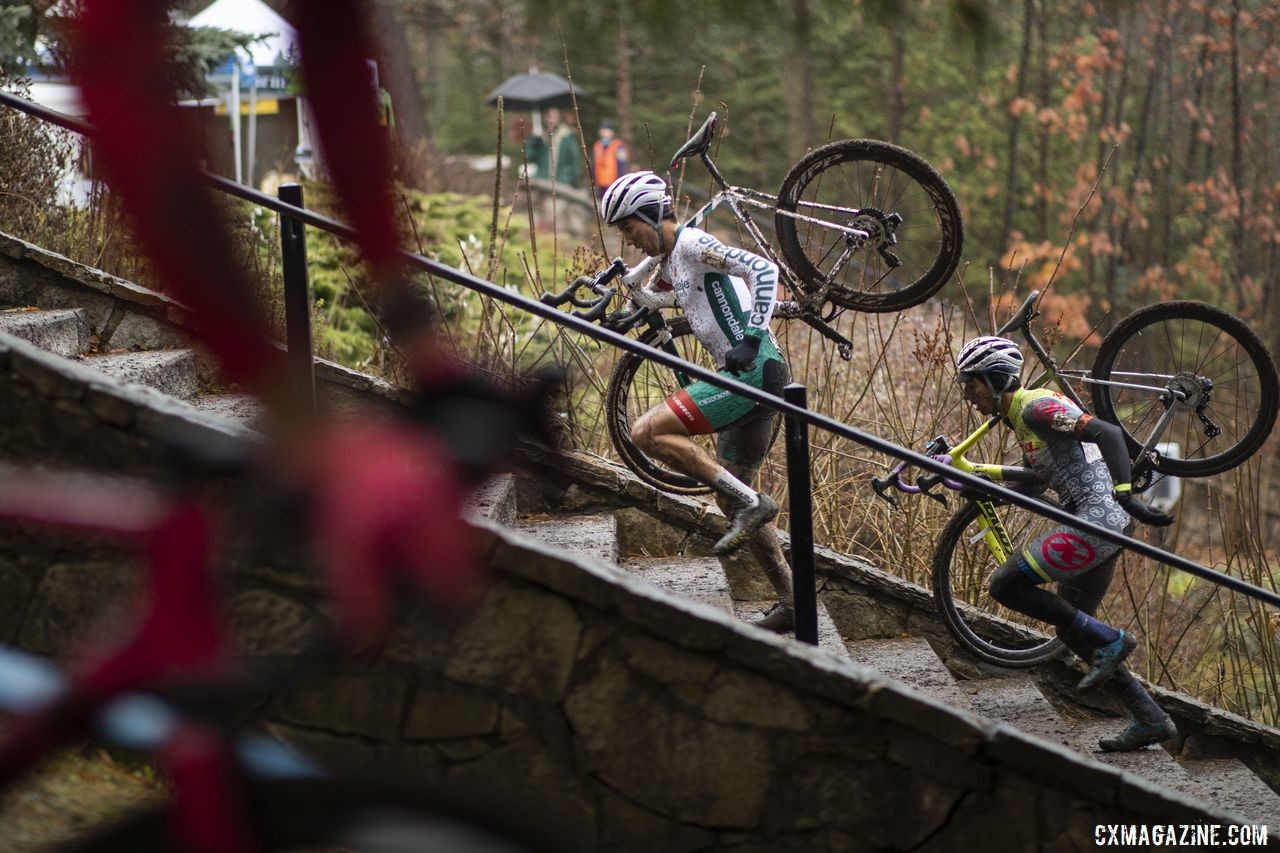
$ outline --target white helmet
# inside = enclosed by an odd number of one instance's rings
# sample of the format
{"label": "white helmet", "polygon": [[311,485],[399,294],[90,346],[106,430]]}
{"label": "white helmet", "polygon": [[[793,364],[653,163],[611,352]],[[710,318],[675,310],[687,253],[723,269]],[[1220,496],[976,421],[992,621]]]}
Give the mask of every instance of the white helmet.
{"label": "white helmet", "polygon": [[671,209],[672,202],[665,180],[651,171],[640,171],[621,176],[610,184],[602,197],[602,214],[606,224],[615,225],[623,219],[633,215],[657,229]]}
{"label": "white helmet", "polygon": [[985,375],[996,373],[1014,377],[1019,377],[1024,360],[1019,346],[1014,342],[1006,338],[994,336],[981,336],[970,341],[963,346],[957,359],[957,380],[963,382],[976,375]]}

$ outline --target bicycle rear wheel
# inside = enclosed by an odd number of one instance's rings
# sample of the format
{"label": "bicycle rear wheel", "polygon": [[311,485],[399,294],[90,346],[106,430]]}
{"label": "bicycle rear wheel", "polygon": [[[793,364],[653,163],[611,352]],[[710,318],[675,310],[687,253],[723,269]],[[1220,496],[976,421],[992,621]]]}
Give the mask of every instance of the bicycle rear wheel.
{"label": "bicycle rear wheel", "polygon": [[[437,851],[441,853],[531,853],[571,849],[544,827],[522,816],[515,819],[495,814],[492,804],[472,803],[396,789],[389,786],[350,782],[329,778],[310,779],[255,779],[246,783],[245,795],[257,850],[305,853],[349,852],[364,853],[408,853],[412,851]],[[143,853],[179,850],[172,833],[171,814],[162,808],[133,815],[98,835],[57,848],[65,853]]]}
{"label": "bicycle rear wheel", "polygon": [[[936,606],[948,630],[960,645],[984,662],[1004,667],[1023,668],[1038,665],[1062,655],[1065,647],[1057,637],[1043,634],[1044,624],[1001,605],[992,598],[988,589],[991,575],[1001,566],[980,536],[986,526],[977,503],[971,501],[965,504],[951,519],[942,532],[934,555],[932,584]],[[996,505],[995,509],[1012,543],[1028,542],[1053,523],[1031,512],[1010,505]]]}
{"label": "bicycle rear wheel", "polygon": [[[957,200],[943,178],[922,158],[899,146],[873,140],[840,140],[814,150],[789,170],[780,190],[774,225],[782,255],[808,294],[831,285],[826,298],[840,306],[866,312],[898,311],[923,302],[943,286],[958,266],[963,242],[963,224]],[[867,239],[848,234],[849,227],[869,233]]]}
{"label": "bicycle rear wheel", "polygon": [[[632,426],[641,415],[679,390],[681,386],[674,372],[669,368],[628,352],[622,354],[612,370],[606,392],[606,419],[611,440],[620,457],[630,470],[651,486],[670,493],[692,495],[709,493],[710,489],[699,481],[646,454],[631,438]],[[669,321],[666,328],[682,358],[713,370],[715,366],[692,332],[686,317],[676,317]],[[715,436],[693,436],[714,458],[715,454]],[[653,347],[661,332],[649,329],[639,338],[641,342]]]}
{"label": "bicycle rear wheel", "polygon": [[[1211,305],[1192,301],[1172,301],[1145,307],[1124,318],[1103,340],[1091,374],[1094,380],[1176,388],[1188,395],[1189,405],[1181,406],[1158,440],[1180,444],[1182,459],[1161,455],[1154,467],[1166,475],[1196,477],[1217,474],[1235,467],[1257,451],[1273,430],[1277,414],[1278,384],[1276,367],[1264,344],[1240,319]],[[1138,452],[1168,408],[1155,391],[1114,385],[1091,384],[1091,396],[1097,415],[1122,427],[1131,455]]]}

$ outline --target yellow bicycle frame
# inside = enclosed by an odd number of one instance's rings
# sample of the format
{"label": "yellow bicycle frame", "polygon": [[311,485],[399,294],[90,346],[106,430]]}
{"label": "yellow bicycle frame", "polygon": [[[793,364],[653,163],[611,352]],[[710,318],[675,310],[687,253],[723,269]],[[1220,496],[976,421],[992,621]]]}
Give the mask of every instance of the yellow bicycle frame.
{"label": "yellow bicycle frame", "polygon": [[[1005,466],[994,464],[970,462],[963,456],[1001,420],[998,416],[989,419],[947,453],[951,456],[951,466],[962,472],[987,477],[995,481],[1003,480]],[[1014,548],[992,500],[976,500],[975,504],[979,511],[982,527],[979,535],[991,551],[998,564],[1003,564],[1013,552]]]}
{"label": "yellow bicycle frame", "polygon": [[[1001,417],[997,415],[990,418],[954,447],[947,451],[951,458],[951,466],[963,472],[985,477],[998,482],[1003,481],[1006,466],[995,464],[970,462],[963,456],[1000,421]],[[1014,548],[992,500],[975,500],[982,523],[982,529],[980,535],[999,564],[1003,564],[1013,552]],[[1052,381],[1075,402],[1083,407],[1078,398],[1059,382],[1059,378],[1053,362],[1038,348],[1038,341],[1031,340],[1046,369],[1027,384],[1027,388],[1040,388]]]}

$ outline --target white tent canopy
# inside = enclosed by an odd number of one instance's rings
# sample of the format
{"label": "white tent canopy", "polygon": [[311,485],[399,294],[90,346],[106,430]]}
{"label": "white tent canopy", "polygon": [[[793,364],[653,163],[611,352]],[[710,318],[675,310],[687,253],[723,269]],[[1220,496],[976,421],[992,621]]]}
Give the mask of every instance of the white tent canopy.
{"label": "white tent canopy", "polygon": [[189,20],[187,25],[195,27],[216,27],[253,35],[268,35],[266,39],[250,46],[248,59],[257,67],[279,67],[294,49],[297,39],[296,30],[281,16],[260,0],[216,0],[212,4]]}
{"label": "white tent canopy", "polygon": [[[231,63],[231,78],[226,94],[228,101],[227,112],[231,127],[234,158],[234,177],[237,182],[252,181],[257,151],[258,96],[258,69],[281,68],[295,51],[297,32],[285,19],[260,0],[216,0],[212,4],[186,22],[188,27],[214,27],[267,38],[253,43],[248,50],[236,49],[237,61]],[[247,80],[249,86],[248,127],[248,141],[241,142],[241,88]],[[299,149],[310,150],[309,129],[304,113],[303,105],[299,103]],[[247,152],[247,164],[243,161]]]}

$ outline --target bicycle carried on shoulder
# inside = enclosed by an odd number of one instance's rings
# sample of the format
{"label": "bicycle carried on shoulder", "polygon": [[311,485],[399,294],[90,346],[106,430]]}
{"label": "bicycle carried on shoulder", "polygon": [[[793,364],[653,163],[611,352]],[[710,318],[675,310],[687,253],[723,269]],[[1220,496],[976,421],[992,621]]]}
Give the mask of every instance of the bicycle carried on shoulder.
{"label": "bicycle carried on shoulder", "polygon": [[[1031,330],[1040,293],[1035,290],[996,335],[1020,333],[1043,370],[1026,384],[1039,388],[1051,382],[1087,412],[1073,382],[1088,386],[1094,414],[1122,427],[1133,461],[1133,489],[1141,495],[1162,476],[1205,477],[1232,469],[1257,452],[1275,427],[1280,386],[1275,365],[1261,340],[1239,319],[1221,309],[1196,301],[1171,301],[1144,307],[1123,318],[1103,340],[1091,370],[1061,368]],[[1034,620],[997,603],[988,593],[989,579],[1020,543],[1031,541],[1056,523],[1030,511],[983,496],[969,496],[944,527],[935,550],[932,566],[934,601],[950,633],[964,648],[988,663],[1009,667],[1031,667],[1057,657],[1064,650],[1061,641],[1034,628]],[[954,446],[942,435],[931,440],[922,452],[963,472],[1011,484],[1013,488],[1035,490],[1040,483],[1031,469],[970,461],[966,456],[1001,418],[992,417]],[[963,484],[932,473],[910,482],[903,477],[908,465],[901,462],[886,478],[872,480],[875,493],[895,504],[889,490],[924,495],[947,504],[938,486],[964,492]],[[1177,444],[1181,453],[1161,452]]]}
{"label": "bicycle carried on shoulder", "polygon": [[[908,150],[889,143],[862,139],[836,140],[812,151],[790,168],[777,195],[728,184],[709,154],[718,121],[716,112],[671,157],[672,170],[688,157],[698,156],[720,190],[684,224],[699,227],[716,209],[726,206],[761,255],[779,265],[781,282],[795,298],[776,303],[774,318],[803,321],[833,343],[846,361],[852,357],[852,343],[831,325],[842,311],[892,312],[920,304],[937,292],[957,269],[963,244],[963,226],[959,206],[947,183],[926,161]],[[574,315],[624,333],[643,325],[640,341],[713,369],[682,316],[668,321],[657,311],[635,306],[625,296],[654,272],[660,259],[650,257],[630,270],[619,258],[589,282],[541,297],[546,305],[575,305]],[[673,493],[698,494],[710,491],[702,483],[648,456],[630,440],[632,421],[689,382],[689,378],[628,352],[620,357],[610,376],[607,393],[607,421],[611,440],[626,465],[651,486]],[[752,215],[752,208],[772,214],[778,250],[768,241]],[[626,301],[624,309],[608,313],[619,288],[611,285],[617,280]]]}

